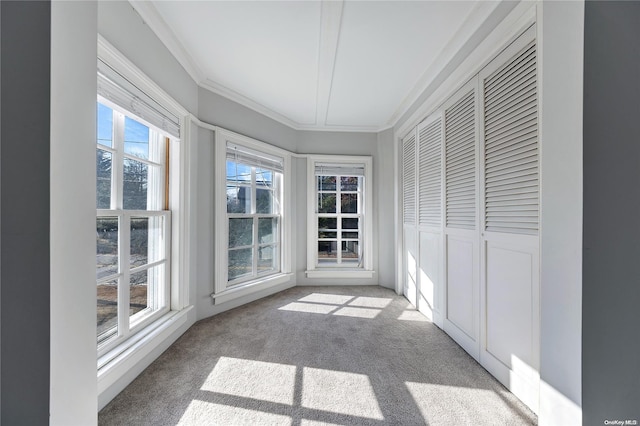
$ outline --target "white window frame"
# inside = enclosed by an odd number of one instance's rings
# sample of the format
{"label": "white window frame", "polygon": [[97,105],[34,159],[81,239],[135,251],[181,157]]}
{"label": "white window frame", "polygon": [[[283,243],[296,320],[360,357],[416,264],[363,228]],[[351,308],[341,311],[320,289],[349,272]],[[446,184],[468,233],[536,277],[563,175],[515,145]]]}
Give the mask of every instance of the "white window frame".
{"label": "white window frame", "polygon": [[[189,252],[192,244],[189,231],[191,211],[190,206],[191,159],[190,146],[190,113],[148,77],[100,35],[98,35],[98,58],[115,70],[123,77],[180,119],[180,139],[169,136],[171,140],[169,151],[169,197],[168,201],[170,213],[165,221],[170,235],[168,247],[165,247],[169,263],[166,273],[169,278],[167,304],[170,309],[147,323],[134,326],[136,333],[131,333],[129,338],[100,349],[97,360],[98,392],[102,399],[138,361],[152,354],[165,342],[166,337],[192,320],[194,309],[189,303]],[[136,216],[137,211],[123,211],[125,215]],[[97,212],[113,216],[109,209]],[[150,211],[142,211],[140,216],[148,216]]]}
{"label": "white window frame", "polygon": [[[372,278],[374,274],[373,265],[373,210],[372,189],[373,185],[372,176],[372,157],[366,156],[318,155],[307,155],[307,227],[308,231],[307,240],[307,264],[306,277],[311,278]],[[364,164],[364,179],[360,203],[362,209],[359,213],[361,217],[360,232],[359,238],[362,257],[360,265],[356,267],[344,264],[327,266],[319,266],[317,254],[319,240],[318,235],[318,217],[317,206],[318,192],[315,172],[316,164],[327,163],[348,166]],[[354,216],[350,214],[346,216]]]}
{"label": "white window frame", "polygon": [[[112,168],[111,175],[111,204],[109,209],[97,209],[97,218],[118,218],[118,272],[110,276],[101,278],[98,282],[118,281],[117,306],[117,326],[102,333],[102,339],[98,338],[98,356],[102,356],[110,350],[128,340],[131,336],[158,319],[170,310],[171,237],[171,211],[162,209],[165,205],[165,182],[167,178],[166,149],[164,142],[166,136],[157,131],[154,127],[102,97],[98,96],[97,102],[113,109],[113,119],[112,148],[98,143],[95,147],[111,154]],[[131,218],[163,217],[164,244],[158,247],[162,258],[138,267],[130,268]],[[152,181],[148,182],[148,198],[154,191],[158,197],[154,202],[159,208],[144,210],[123,209],[123,165],[126,158],[160,169]],[[161,308],[151,313],[143,314],[148,308],[133,315],[129,316],[129,292],[131,275],[148,270],[157,266],[164,266],[162,281],[158,289],[151,289],[162,304]],[[154,140],[159,148],[160,163],[125,153],[124,140],[125,118],[129,118],[149,127],[149,141]],[[149,235],[149,245],[153,236]]]}
{"label": "white window frame", "polygon": [[[215,259],[216,271],[214,277],[214,291],[211,296],[216,304],[222,303],[285,283],[292,278],[291,237],[292,218],[291,189],[291,153],[287,151],[248,137],[217,127],[215,131],[215,200],[214,204],[215,214]],[[280,271],[275,273],[258,274],[249,278],[245,277],[228,282],[228,219],[226,198],[227,194],[226,164],[228,144],[232,144],[272,156],[282,157],[283,161],[282,181],[280,187],[281,196],[280,205]],[[258,240],[254,237],[254,243]]]}

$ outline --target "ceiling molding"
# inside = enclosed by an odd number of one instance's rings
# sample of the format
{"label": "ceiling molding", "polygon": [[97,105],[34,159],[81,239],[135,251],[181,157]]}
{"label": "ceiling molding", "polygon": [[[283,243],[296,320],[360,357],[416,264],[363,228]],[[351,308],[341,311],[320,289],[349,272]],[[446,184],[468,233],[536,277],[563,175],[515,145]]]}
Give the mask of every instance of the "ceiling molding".
{"label": "ceiling molding", "polygon": [[205,79],[199,83],[199,86],[212,92],[222,96],[259,113],[294,129],[298,129],[302,124],[290,119],[284,115],[273,110],[227,87],[209,79]]}
{"label": "ceiling molding", "polygon": [[316,124],[320,126],[325,126],[330,102],[331,92],[338,46],[340,34],[343,8],[344,4],[342,0],[336,1],[322,0],[321,7],[320,40],[318,59],[318,72],[316,114]]}
{"label": "ceiling molding", "polygon": [[204,73],[199,65],[188,52],[164,20],[150,0],[129,0],[130,4],[143,20],[156,35],[197,84],[199,84],[204,78]]}
{"label": "ceiling molding", "polygon": [[446,67],[460,49],[486,20],[489,15],[493,12],[500,2],[491,2],[479,1],[468,14],[458,30],[453,37],[446,45],[433,62],[422,75],[418,81],[410,91],[387,122],[387,128],[395,126],[400,118],[405,114],[428,88],[438,76],[441,71]]}

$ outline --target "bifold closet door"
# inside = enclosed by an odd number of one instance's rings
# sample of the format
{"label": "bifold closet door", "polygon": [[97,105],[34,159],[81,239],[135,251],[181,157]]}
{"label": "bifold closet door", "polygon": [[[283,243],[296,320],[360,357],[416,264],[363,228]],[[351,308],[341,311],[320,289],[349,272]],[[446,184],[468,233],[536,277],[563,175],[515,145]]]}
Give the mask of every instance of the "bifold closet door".
{"label": "bifold closet door", "polygon": [[442,125],[442,113],[438,112],[421,123],[417,127],[418,146],[417,150],[418,162],[418,250],[419,254],[418,265],[418,310],[434,321],[438,326],[443,327],[443,303],[444,289],[441,270],[443,241],[442,222],[442,196],[443,174],[442,159],[443,154],[442,147],[443,134]]}
{"label": "bifold closet door", "polygon": [[445,221],[445,263],[446,301],[445,307],[444,330],[473,357],[478,359],[479,353],[479,247],[478,224],[478,169],[477,165],[478,151],[477,114],[477,79],[472,79],[444,104],[445,186],[445,201],[444,205]]}
{"label": "bifold closet door", "polygon": [[417,169],[416,155],[417,141],[415,129],[402,140],[402,169],[403,237],[403,295],[415,306],[417,306],[418,256],[416,219],[417,179],[416,173]]}
{"label": "bifold closet door", "polygon": [[483,320],[480,363],[536,412],[538,407],[539,359],[539,161],[537,52],[535,40],[535,27],[531,27],[486,67],[479,75],[483,119],[481,123],[482,193],[484,204],[481,212],[482,228],[481,313]]}

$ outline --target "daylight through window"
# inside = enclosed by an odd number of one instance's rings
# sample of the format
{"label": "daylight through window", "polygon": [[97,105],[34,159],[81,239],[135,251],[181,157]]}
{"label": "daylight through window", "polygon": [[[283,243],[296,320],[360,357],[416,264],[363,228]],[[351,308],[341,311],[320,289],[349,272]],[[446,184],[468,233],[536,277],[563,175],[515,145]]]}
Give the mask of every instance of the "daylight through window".
{"label": "daylight through window", "polygon": [[166,209],[167,167],[167,154],[169,147],[169,139],[157,129],[99,97],[97,108],[96,168],[97,216],[96,227],[97,249],[97,339],[99,347],[104,350],[125,339],[133,333],[169,310],[169,240],[170,212]]}
{"label": "daylight through window", "polygon": [[316,202],[317,230],[317,267],[330,266],[360,267],[362,263],[362,247],[361,240],[363,229],[363,197],[364,165],[339,166],[327,164],[316,164],[316,189],[317,193]]}
{"label": "daylight through window", "polygon": [[227,146],[226,173],[226,192],[228,237],[227,278],[229,286],[281,272],[282,210],[283,159],[230,143]]}

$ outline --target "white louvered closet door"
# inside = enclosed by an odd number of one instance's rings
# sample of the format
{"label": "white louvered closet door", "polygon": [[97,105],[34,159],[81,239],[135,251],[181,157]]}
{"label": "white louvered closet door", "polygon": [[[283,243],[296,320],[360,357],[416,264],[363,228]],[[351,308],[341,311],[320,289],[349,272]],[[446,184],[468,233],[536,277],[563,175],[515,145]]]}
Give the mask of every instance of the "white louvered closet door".
{"label": "white louvered closet door", "polygon": [[533,26],[485,68],[480,74],[481,94],[482,98],[481,147],[482,168],[481,179],[483,206],[481,213],[482,229],[481,280],[481,316],[485,321],[482,327],[481,363],[528,405],[537,412],[539,349],[539,165],[537,49]]}
{"label": "white louvered closet door", "polygon": [[418,145],[418,245],[419,258],[418,267],[418,309],[442,328],[442,310],[444,290],[442,283],[441,272],[442,247],[443,243],[442,233],[443,155],[443,138],[442,113],[438,112],[421,122],[417,127]]}
{"label": "white louvered closet door", "polygon": [[479,352],[479,250],[478,225],[478,138],[477,115],[477,79],[473,78],[444,104],[444,121],[445,203],[444,207],[445,219],[445,253],[446,312],[444,316],[444,330],[477,360]]}
{"label": "white louvered closet door", "polygon": [[417,141],[415,129],[402,140],[402,192],[404,245],[403,252],[403,277],[404,275],[403,291],[406,298],[415,306],[417,306],[417,299],[418,261],[417,252],[416,224],[417,176],[417,166],[416,155]]}

